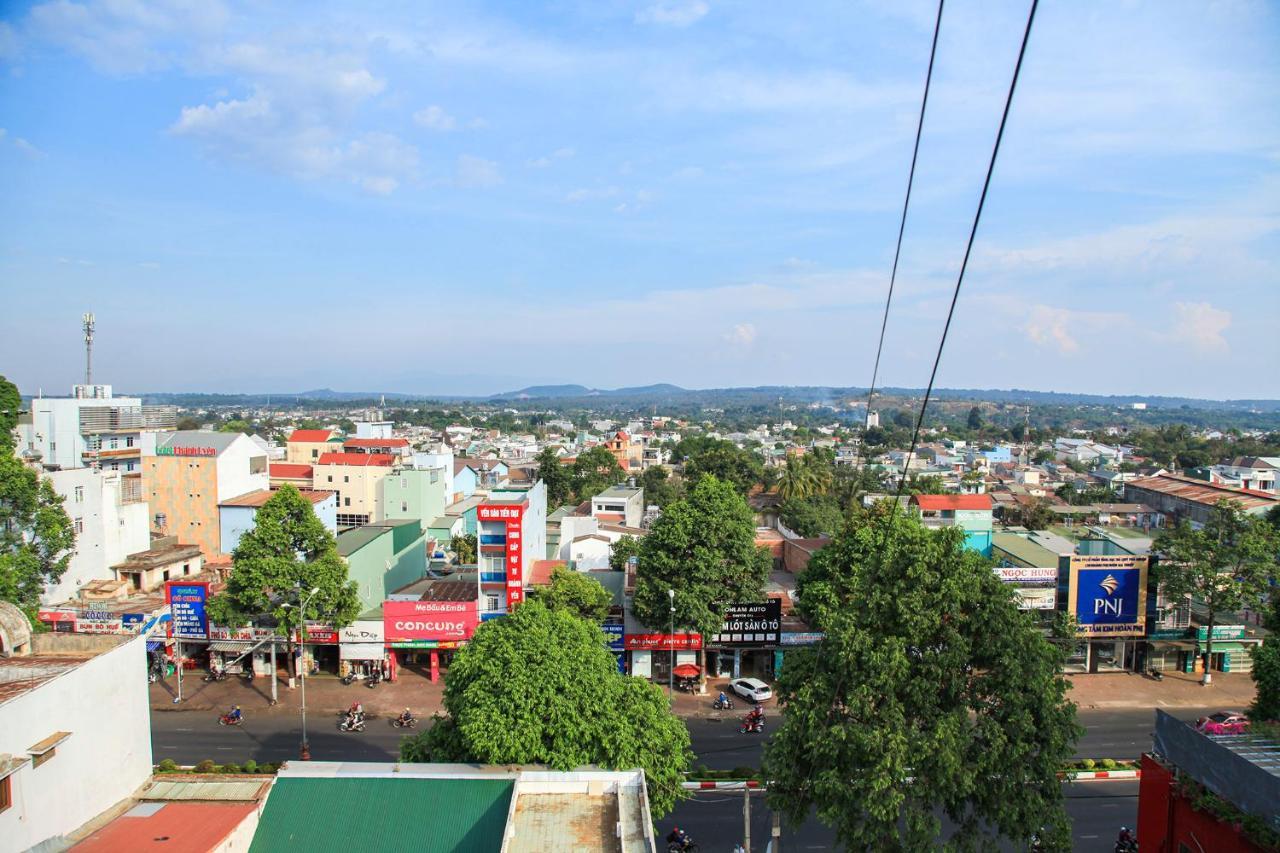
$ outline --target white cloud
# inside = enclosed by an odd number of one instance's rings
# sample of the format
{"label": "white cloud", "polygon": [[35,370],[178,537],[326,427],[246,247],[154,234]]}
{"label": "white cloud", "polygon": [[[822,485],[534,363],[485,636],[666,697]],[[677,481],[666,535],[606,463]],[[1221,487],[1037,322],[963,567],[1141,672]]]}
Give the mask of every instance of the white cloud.
{"label": "white cloud", "polygon": [[1073,354],[1078,348],[1078,343],[1068,328],[1072,321],[1072,314],[1068,310],[1042,305],[1034,305],[1021,328],[1028,339],[1040,346],[1053,346],[1062,354]]}
{"label": "white cloud", "polygon": [[456,182],[460,187],[475,188],[490,188],[504,183],[498,164],[494,161],[471,155],[464,154],[458,157],[456,168]]}
{"label": "white cloud", "polygon": [[736,325],[728,332],[721,337],[728,343],[735,346],[748,347],[755,342],[757,335],[756,327],[750,323],[742,323]]}
{"label": "white cloud", "polygon": [[562,147],[552,152],[551,154],[531,159],[526,161],[526,165],[532,168],[547,168],[555,161],[569,159],[575,156],[576,152],[574,148]]}
{"label": "white cloud", "polygon": [[431,105],[414,114],[414,121],[422,127],[437,131],[446,132],[456,130],[457,122],[455,118],[444,111],[440,106]]}
{"label": "white cloud", "polygon": [[566,194],[565,201],[571,203],[577,203],[594,200],[610,199],[619,196],[622,190],[615,186],[596,188],[580,188],[573,190]]}
{"label": "white cloud", "polygon": [[185,39],[217,33],[227,24],[228,16],[225,6],[218,0],[158,0],[154,2],[131,2],[127,0],[75,3],[68,0],[54,0],[32,7],[28,20],[31,30],[37,35],[80,54],[98,69],[112,74],[134,74],[178,64],[186,50]]}
{"label": "white cloud", "polygon": [[705,17],[710,12],[710,5],[704,0],[660,0],[635,13],[635,22],[680,27],[687,27]]}
{"label": "white cloud", "polygon": [[1188,345],[1198,352],[1208,354],[1215,353],[1224,354],[1229,351],[1229,345],[1223,333],[1232,324],[1232,315],[1229,311],[1217,308],[1206,302],[1178,302],[1173,305],[1173,322],[1169,332],[1176,342]]}
{"label": "white cloud", "polygon": [[17,59],[20,53],[20,45],[16,34],[12,26],[6,22],[0,21],[0,61],[13,61]]}

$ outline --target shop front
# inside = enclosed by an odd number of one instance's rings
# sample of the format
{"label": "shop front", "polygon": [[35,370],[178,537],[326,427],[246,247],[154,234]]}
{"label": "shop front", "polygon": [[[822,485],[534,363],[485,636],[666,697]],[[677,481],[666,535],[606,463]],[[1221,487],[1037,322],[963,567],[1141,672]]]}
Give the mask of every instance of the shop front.
{"label": "shop front", "polygon": [[382,620],[359,620],[338,630],[338,674],[345,677],[350,674],[362,679],[376,672],[385,676],[388,664],[387,651],[385,645],[384,624]]}
{"label": "shop front", "polygon": [[764,602],[730,605],[726,607],[721,631],[712,637],[708,645],[707,656],[709,675],[736,678],[752,676],[773,680],[778,670],[777,653],[781,644],[781,600],[772,597]]}
{"label": "shop front", "polygon": [[390,650],[391,680],[398,678],[396,671],[401,665],[435,683],[451,662],[453,653],[472,637],[479,623],[478,600],[459,600],[386,601],[383,605],[383,627],[386,645]]}
{"label": "shop front", "polygon": [[702,635],[695,633],[625,633],[623,643],[629,658],[629,673],[634,676],[647,678],[662,683],[670,683],[673,679],[673,669],[687,664],[701,669]]}
{"label": "shop front", "polygon": [[1069,655],[1066,671],[1095,673],[1100,672],[1134,670],[1142,666],[1145,645],[1148,558],[1130,555],[1074,555],[1070,557],[1067,611],[1076,619],[1079,642]]}

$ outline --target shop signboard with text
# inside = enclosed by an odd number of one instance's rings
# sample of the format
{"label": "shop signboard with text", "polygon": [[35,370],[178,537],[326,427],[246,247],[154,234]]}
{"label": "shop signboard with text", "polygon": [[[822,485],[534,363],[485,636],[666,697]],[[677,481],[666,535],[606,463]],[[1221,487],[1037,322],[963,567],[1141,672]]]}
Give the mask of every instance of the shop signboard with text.
{"label": "shop signboard with text", "polygon": [[1148,557],[1129,555],[1075,555],[1070,558],[1070,578],[1068,610],[1077,620],[1077,635],[1084,637],[1139,637],[1145,634]]}
{"label": "shop signboard with text", "polygon": [[209,584],[205,582],[187,582],[171,581],[166,583],[166,601],[169,605],[172,616],[172,636],[179,639],[208,639],[209,629],[206,612]]}
{"label": "shop signboard with text", "polygon": [[477,521],[488,523],[502,523],[505,528],[504,564],[506,577],[506,593],[509,610],[524,600],[523,567],[523,516],[526,507],[522,504],[505,504],[501,505],[482,505],[477,508]]}
{"label": "shop signboard with text", "polygon": [[[1244,639],[1246,635],[1246,625],[1215,625],[1213,631],[1212,636],[1214,640],[1233,640]],[[1201,625],[1196,630],[1196,636],[1199,641],[1203,642],[1207,640],[1209,635],[1207,626]]]}
{"label": "shop signboard with text", "polygon": [[1057,601],[1057,587],[1028,587],[1020,586],[1015,588],[1018,599],[1018,605],[1020,610],[1055,610]]}
{"label": "shop signboard with text", "polygon": [[702,650],[702,635],[695,633],[681,633],[675,634],[651,633],[649,634],[629,634],[624,636],[624,644],[626,649],[635,651],[654,650]]}
{"label": "shop signboard with text", "polygon": [[781,640],[781,601],[775,597],[764,602],[730,605],[726,607],[721,632],[716,635],[712,642],[722,646],[757,646],[762,647],[779,645]]}
{"label": "shop signboard with text", "polygon": [[1015,584],[1022,586],[1033,586],[1043,584],[1056,584],[1058,577],[1058,570],[1054,568],[1004,567],[998,567],[994,570],[1002,582]]}
{"label": "shop signboard with text", "polygon": [[436,601],[394,602],[388,601],[383,604],[385,642],[398,643],[413,641],[458,642],[467,640],[473,635],[479,621],[478,601]]}

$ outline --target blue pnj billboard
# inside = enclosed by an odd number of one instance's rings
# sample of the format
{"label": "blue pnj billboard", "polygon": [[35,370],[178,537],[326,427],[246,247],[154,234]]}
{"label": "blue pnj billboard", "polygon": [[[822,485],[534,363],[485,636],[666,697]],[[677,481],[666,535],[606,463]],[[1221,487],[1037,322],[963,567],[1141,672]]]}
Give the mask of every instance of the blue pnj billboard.
{"label": "blue pnj billboard", "polygon": [[1148,558],[1130,555],[1077,555],[1070,558],[1069,612],[1076,618],[1078,636],[1143,636],[1145,628]]}

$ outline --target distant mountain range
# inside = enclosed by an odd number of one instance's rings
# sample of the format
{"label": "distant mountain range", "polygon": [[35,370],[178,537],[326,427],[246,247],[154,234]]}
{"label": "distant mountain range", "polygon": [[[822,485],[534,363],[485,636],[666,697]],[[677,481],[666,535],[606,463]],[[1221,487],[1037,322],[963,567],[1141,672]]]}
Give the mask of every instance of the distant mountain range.
{"label": "distant mountain range", "polygon": [[489,399],[535,399],[591,397],[632,397],[698,393],[669,383],[661,383],[645,386],[611,389],[594,389],[575,384],[532,386],[520,390],[490,395]]}

